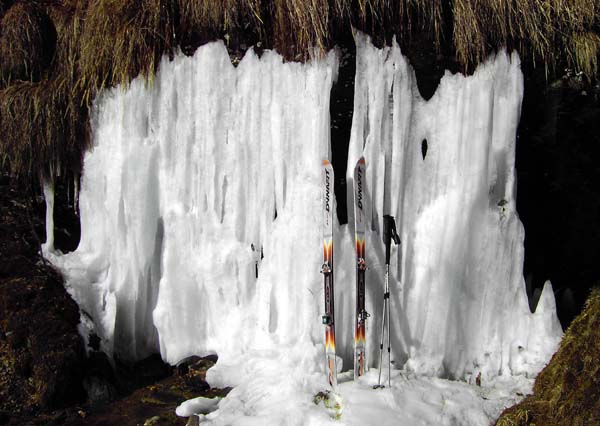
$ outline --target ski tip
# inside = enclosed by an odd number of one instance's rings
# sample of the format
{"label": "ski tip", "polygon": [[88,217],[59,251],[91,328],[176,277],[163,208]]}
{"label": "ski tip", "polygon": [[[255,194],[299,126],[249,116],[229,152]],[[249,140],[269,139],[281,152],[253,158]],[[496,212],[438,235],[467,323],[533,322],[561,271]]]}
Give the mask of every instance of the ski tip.
{"label": "ski tip", "polygon": [[324,159],[323,161],[323,165],[326,166],[330,165],[330,161],[328,159]]}

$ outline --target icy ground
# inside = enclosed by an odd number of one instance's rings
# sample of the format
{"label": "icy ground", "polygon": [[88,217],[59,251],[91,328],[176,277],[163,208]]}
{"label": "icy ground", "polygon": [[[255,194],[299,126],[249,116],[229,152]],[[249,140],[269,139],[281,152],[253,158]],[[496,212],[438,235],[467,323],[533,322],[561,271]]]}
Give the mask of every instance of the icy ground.
{"label": "icy ground", "polygon": [[215,406],[202,398],[181,406],[177,413],[183,416],[192,415],[195,407],[203,425],[356,425],[459,426],[486,426],[492,424],[504,408],[514,404],[530,391],[533,380],[520,376],[498,377],[480,387],[463,382],[419,376],[393,370],[391,388],[387,387],[387,372],[382,377],[386,384],[384,389],[372,389],[378,381],[378,371],[372,370],[357,382],[352,381],[352,371],[346,372],[338,376],[339,383],[336,397],[327,402],[315,400],[315,396],[324,389],[325,382],[320,374],[305,375],[300,371],[290,373],[289,369],[278,369],[278,364],[265,363],[255,369],[256,379],[245,381]]}
{"label": "icy ground", "polygon": [[[313,396],[324,389],[323,307],[321,166],[323,158],[331,158],[329,135],[329,94],[339,66],[336,53],[306,64],[288,63],[271,51],[259,57],[249,51],[237,68],[232,65],[222,42],[202,46],[191,59],[180,54],[172,61],[164,58],[153,86],[136,79],[129,87],[104,91],[95,102],[92,125],[94,148],[85,156],[80,197],[81,241],[77,251],[65,255],[52,251],[51,214],[45,254],[66,273],[68,289],[81,308],[83,337],[98,334],[104,351],[135,360],[156,351],[172,364],[190,355],[216,353],[220,359],[206,377],[213,386],[236,386],[211,417],[216,424],[321,424],[331,419],[325,408],[313,404]],[[469,77],[446,74],[432,99],[426,102],[419,95],[413,71],[397,45],[378,50],[362,34],[356,34],[357,60],[353,122],[346,179],[351,192],[353,165],[362,154],[366,160],[365,200],[367,217],[366,292],[368,365],[376,368],[383,288],[382,215],[395,215],[402,245],[392,251],[391,278],[393,389],[372,390],[373,372],[358,384],[342,380],[343,423],[363,417],[374,423],[485,425],[531,385],[530,381],[550,358],[561,336],[551,284],[547,282],[535,313],[530,313],[522,274],[524,230],[516,211],[515,176],[515,142],[524,82],[517,56],[499,52]],[[344,372],[352,368],[355,270],[352,208],[349,225],[335,226],[336,345]],[[478,375],[484,387],[469,387]]]}

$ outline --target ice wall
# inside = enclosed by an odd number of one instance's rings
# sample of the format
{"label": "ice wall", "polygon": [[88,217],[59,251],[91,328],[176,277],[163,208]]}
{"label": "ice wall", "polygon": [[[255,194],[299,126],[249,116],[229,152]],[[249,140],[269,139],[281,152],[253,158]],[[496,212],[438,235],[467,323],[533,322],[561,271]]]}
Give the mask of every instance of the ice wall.
{"label": "ice wall", "polygon": [[82,237],[77,251],[54,259],[68,274],[68,287],[84,313],[85,322],[101,337],[103,349],[124,358],[137,359],[159,349],[164,359],[174,364],[187,355],[217,352],[223,361],[250,348],[318,341],[321,329],[313,323],[319,319],[320,209],[320,164],[329,154],[329,92],[338,67],[335,53],[310,64],[286,63],[273,52],[265,52],[260,59],[250,51],[235,69],[222,42],[202,46],[191,59],[180,54],[172,61],[164,60],[151,88],[138,78],[126,91],[120,88],[108,91],[95,101],[92,126],[94,146],[85,158],[80,198]]}
{"label": "ice wall", "polygon": [[[381,222],[383,214],[395,215],[402,242],[401,249],[394,252],[392,268],[393,356],[398,364],[423,374],[454,377],[467,377],[480,372],[484,375],[535,373],[549,359],[562,333],[556,316],[551,284],[546,284],[544,301],[537,314],[530,314],[522,272],[524,230],[516,212],[515,153],[516,134],[523,91],[523,78],[518,57],[501,52],[479,67],[472,77],[446,73],[433,97],[427,102],[420,97],[413,71],[396,44],[382,50],[374,48],[365,36],[357,34],[357,69],[352,133],[349,154],[347,179],[351,184],[353,164],[364,154],[367,165],[367,198],[370,202],[367,217],[371,217],[371,246],[379,249],[368,261],[373,265],[367,276],[371,312],[380,313],[382,286]],[[370,339],[375,338],[381,315],[371,325]]]}
{"label": "ice wall", "polygon": [[[153,86],[136,79],[128,88],[105,91],[95,102],[92,127],[95,147],[85,157],[80,199],[82,239],[76,252],[65,255],[47,253],[68,276],[68,288],[81,307],[84,325],[101,337],[103,349],[124,358],[140,358],[156,350],[171,364],[191,354],[219,353],[219,364],[210,372],[213,385],[256,384],[256,378],[270,374],[276,383],[286,374],[290,390],[305,383],[307,375],[322,368],[324,333],[320,316],[323,311],[320,178],[322,158],[329,158],[329,92],[337,70],[336,54],[307,64],[287,63],[270,51],[259,58],[250,51],[235,69],[222,42],[202,46],[190,59],[179,54],[173,61],[163,60]],[[395,214],[402,239],[401,250],[393,251],[392,298],[392,348],[395,365],[424,374],[468,378],[479,372],[489,376],[535,372],[548,360],[561,334],[550,285],[545,289],[537,314],[529,313],[522,275],[523,229],[515,211],[514,148],[523,85],[518,58],[501,53],[480,67],[474,76],[446,75],[429,103],[420,99],[412,70],[396,45],[379,51],[358,33],[354,121],[350,146],[348,180],[357,159],[364,153],[367,163],[368,239],[367,308],[372,315],[368,325],[369,365],[375,365],[383,286],[383,248],[380,236],[382,214]],[[354,312],[354,261],[352,224],[335,228],[337,346],[346,370],[351,368]],[[422,140],[427,138],[427,152],[423,159]]]}

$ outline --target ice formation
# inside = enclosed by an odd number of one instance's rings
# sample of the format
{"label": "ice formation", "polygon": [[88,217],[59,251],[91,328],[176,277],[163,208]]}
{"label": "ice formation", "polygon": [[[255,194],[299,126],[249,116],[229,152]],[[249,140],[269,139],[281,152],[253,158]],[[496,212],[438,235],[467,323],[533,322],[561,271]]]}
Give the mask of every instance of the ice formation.
{"label": "ice formation", "polygon": [[[372,238],[367,244],[377,253],[366,261],[373,266],[367,273],[369,312],[380,313],[382,280],[381,228],[383,214],[396,216],[402,243],[391,264],[395,273],[392,281],[393,333],[392,350],[397,364],[421,374],[459,378],[481,373],[486,377],[504,374],[536,373],[547,361],[562,334],[556,315],[551,285],[545,287],[544,306],[530,314],[522,271],[524,230],[516,212],[515,153],[516,134],[523,91],[523,78],[518,57],[501,52],[479,67],[472,77],[446,73],[432,99],[426,102],[419,95],[414,73],[396,45],[377,50],[362,35],[357,34],[357,67],[352,134],[349,150],[349,167],[364,155],[367,163],[367,217],[371,217]],[[371,328],[370,340],[376,338],[378,316]],[[347,180],[352,181],[352,169],[348,167]]]}
{"label": "ice formation", "polygon": [[[322,158],[329,158],[329,93],[337,72],[336,53],[306,64],[286,63],[276,53],[266,52],[259,58],[249,51],[237,67],[232,66],[224,45],[217,41],[199,48],[193,57],[176,56],[172,61],[164,59],[152,86],[136,79],[129,87],[105,91],[95,102],[92,124],[94,147],[85,157],[80,197],[81,243],[75,252],[63,255],[46,248],[47,255],[65,272],[69,291],[81,307],[83,323],[101,338],[103,350],[131,360],[159,351],[170,364],[193,354],[217,353],[220,361],[207,374],[212,385],[237,386],[210,416],[216,424],[233,424],[236,413],[274,424],[295,416],[305,420],[314,413],[317,425],[323,422],[310,397],[325,385],[322,314],[323,304],[320,178]],[[535,314],[529,311],[522,273],[524,232],[515,209],[514,154],[523,83],[518,57],[499,52],[469,77],[446,74],[433,98],[427,102],[419,96],[414,74],[397,45],[376,50],[364,35],[357,34],[357,67],[353,123],[347,177],[350,189],[354,164],[362,154],[366,159],[368,217],[367,256],[368,364],[375,367],[382,298],[384,251],[380,235],[383,214],[394,214],[403,243],[392,259],[392,356],[395,367],[411,374],[471,380],[480,373],[488,383],[500,376],[533,375],[547,362],[562,334],[556,315],[551,285],[547,283]],[[336,346],[346,371],[352,368],[355,272],[352,223],[335,227]],[[473,419],[489,419],[499,407],[475,412]],[[351,402],[355,389],[341,384]],[[397,374],[393,388],[406,387]],[[390,394],[396,405],[402,405],[402,396]],[[452,424],[438,419],[426,424]]]}
{"label": "ice formation", "polygon": [[268,51],[259,59],[251,50],[235,69],[222,42],[202,46],[191,59],[181,55],[172,62],[164,59],[152,88],[138,78],[127,90],[117,88],[106,92],[96,101],[92,123],[94,146],[85,158],[80,197],[82,233],[79,249],[56,260],[68,274],[68,285],[86,316],[91,317],[105,350],[131,360],[159,350],[165,360],[172,363],[192,354],[218,353],[224,360],[252,348],[320,341],[321,331],[317,325],[320,303],[318,266],[320,229],[320,167],[322,158],[329,156],[329,92],[338,66],[335,54],[311,64],[286,63],[276,54]]}

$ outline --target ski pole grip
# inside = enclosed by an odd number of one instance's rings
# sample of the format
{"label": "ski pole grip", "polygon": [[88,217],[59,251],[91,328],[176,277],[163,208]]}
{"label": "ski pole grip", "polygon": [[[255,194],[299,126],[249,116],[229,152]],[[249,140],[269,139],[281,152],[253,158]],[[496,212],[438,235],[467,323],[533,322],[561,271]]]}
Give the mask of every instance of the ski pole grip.
{"label": "ski pole grip", "polygon": [[395,222],[393,218],[392,217],[391,229],[392,227],[391,237],[396,245],[398,245],[401,243],[399,235],[397,234]]}
{"label": "ski pole grip", "polygon": [[393,240],[396,245],[400,244],[400,239],[397,233],[396,228],[394,217],[390,215],[384,215],[383,232],[383,237],[386,250],[386,265],[389,265],[390,261],[390,251],[391,241]]}
{"label": "ski pole grip", "polygon": [[394,226],[394,218],[390,215],[384,215],[383,230],[383,238],[385,246],[385,255],[386,259],[385,261],[386,265],[390,265],[390,248],[392,236],[392,226]]}

